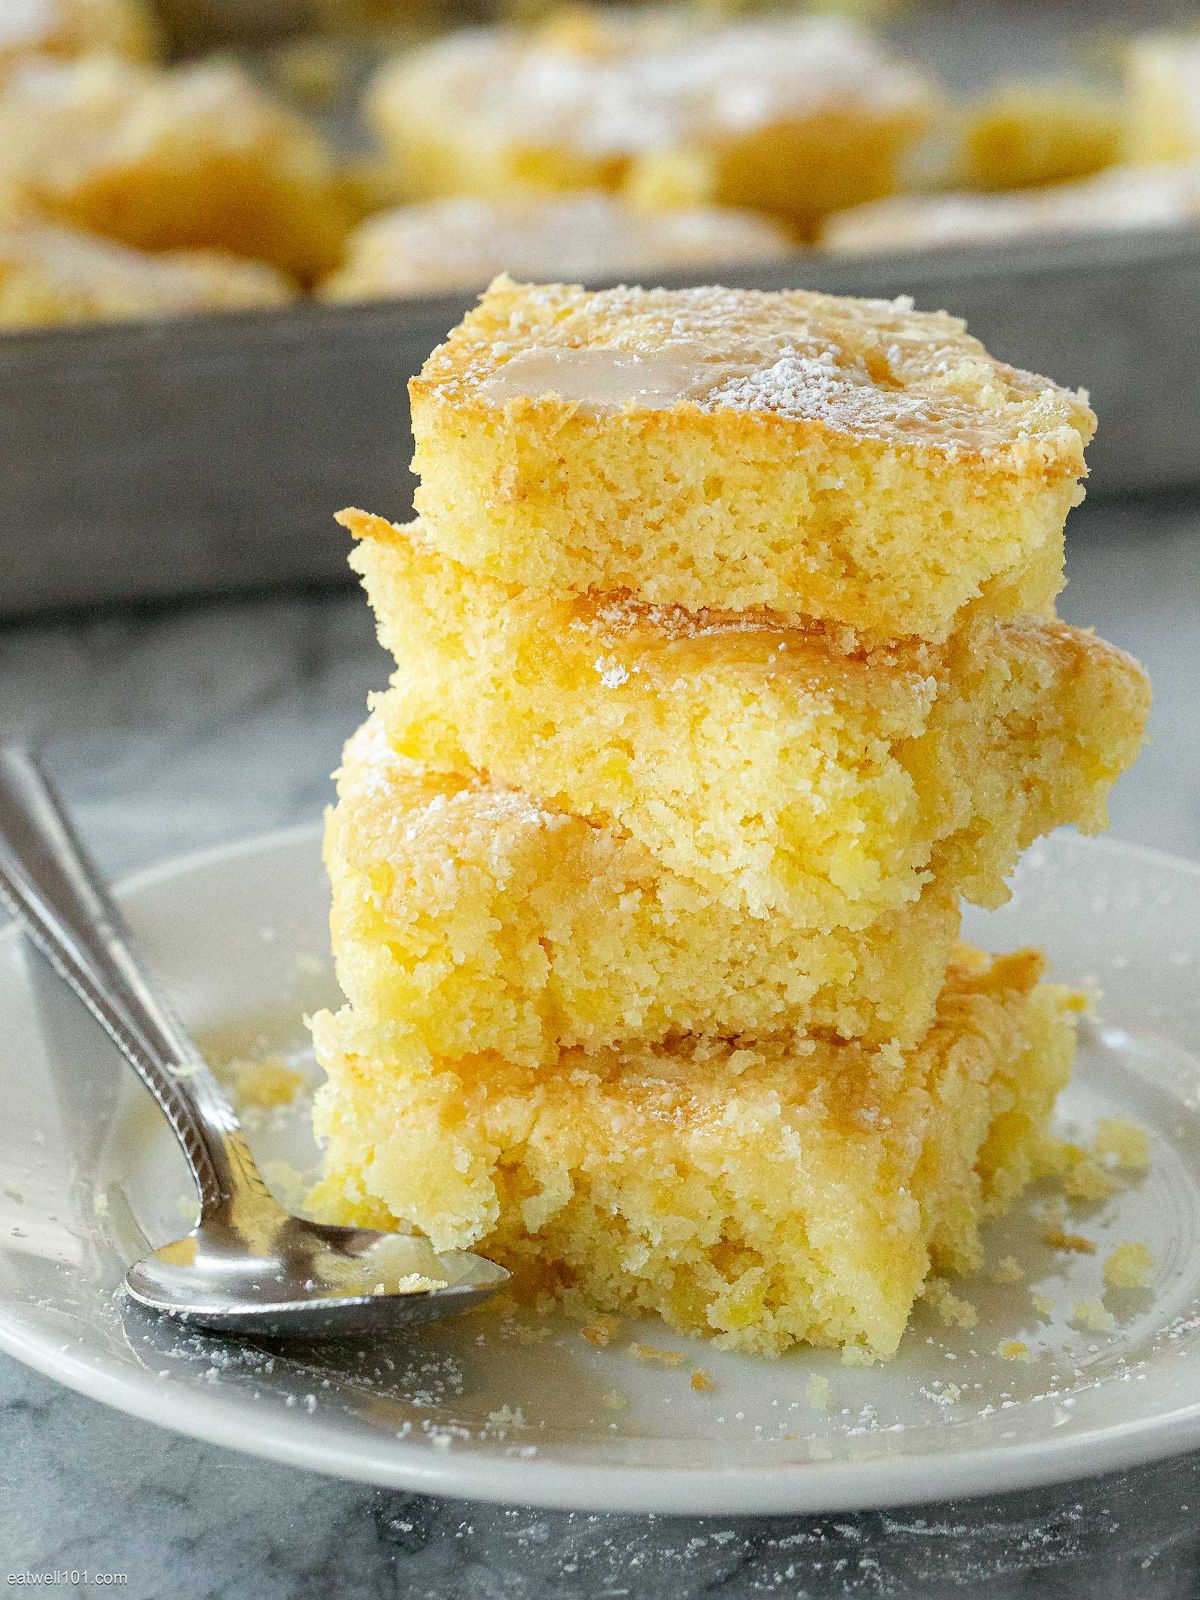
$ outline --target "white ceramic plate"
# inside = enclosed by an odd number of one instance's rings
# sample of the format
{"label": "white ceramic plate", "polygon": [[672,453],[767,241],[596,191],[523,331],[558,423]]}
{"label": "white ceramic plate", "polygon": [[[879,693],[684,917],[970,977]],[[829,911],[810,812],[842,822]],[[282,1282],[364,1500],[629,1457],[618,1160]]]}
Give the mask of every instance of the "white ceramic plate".
{"label": "white ceramic plate", "polygon": [[[1025,1277],[1003,1284],[984,1276],[963,1288],[979,1312],[974,1330],[948,1329],[919,1307],[896,1362],[871,1368],[842,1366],[832,1353],[800,1351],[777,1362],[738,1357],[682,1340],[659,1325],[626,1325],[606,1349],[593,1348],[575,1326],[479,1313],[379,1348],[284,1353],[222,1342],[139,1314],[116,1293],[125,1262],[144,1244],[174,1238],[189,1222],[188,1179],[165,1122],[83,1012],[9,931],[0,936],[0,1102],[4,1119],[0,1187],[0,1346],[46,1374],[133,1414],[237,1449],[366,1481],[445,1494],[567,1507],[721,1514],[824,1510],[943,1498],[1067,1478],[1200,1446],[1200,867],[1127,847],[1063,836],[1025,858],[1009,906],[971,921],[970,936],[998,950],[1031,941],[1050,950],[1057,977],[1103,987],[1100,1021],[1088,1028],[1061,1120],[1087,1138],[1098,1117],[1121,1112],[1148,1128],[1153,1151],[1149,1173],[1066,1225],[1096,1242],[1095,1255],[1054,1252],[1044,1244],[1046,1196],[1035,1196],[990,1233],[989,1259],[1016,1256]],[[216,1056],[279,1048],[303,1063],[302,1013],[334,997],[325,961],[325,900],[314,831],[272,836],[140,875],[121,896],[151,963]],[[1131,1239],[1148,1244],[1155,1259],[1152,1289],[1104,1294],[1100,1268],[1108,1248]],[[264,1115],[251,1135],[264,1159],[312,1162],[302,1110]],[[1116,1322],[1103,1334],[1072,1326],[1073,1305],[1103,1297]],[[627,1352],[631,1338],[686,1353],[679,1367],[646,1366]],[[1010,1338],[1026,1342],[1028,1359],[1002,1360],[997,1347]],[[828,1382],[828,1406],[814,1407],[814,1374]],[[712,1391],[692,1390],[693,1366],[711,1375]]]}

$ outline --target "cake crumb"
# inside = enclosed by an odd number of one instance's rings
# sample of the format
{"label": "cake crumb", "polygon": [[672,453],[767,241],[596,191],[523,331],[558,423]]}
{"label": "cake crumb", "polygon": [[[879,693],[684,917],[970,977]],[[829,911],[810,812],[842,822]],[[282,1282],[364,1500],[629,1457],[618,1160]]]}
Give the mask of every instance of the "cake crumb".
{"label": "cake crumb", "polygon": [[683,1363],[685,1356],[682,1350],[665,1349],[633,1340],[628,1347],[629,1353],[637,1360],[669,1367],[677,1367]]}
{"label": "cake crumb", "polygon": [[598,1348],[608,1348],[619,1326],[619,1321],[615,1318],[602,1316],[594,1318],[581,1329],[581,1336],[590,1344]]}
{"label": "cake crumb", "polygon": [[1002,1340],[997,1349],[997,1353],[1002,1359],[1012,1361],[1028,1361],[1030,1357],[1030,1350],[1025,1341],[1017,1339]]}
{"label": "cake crumb", "polygon": [[518,1431],[527,1427],[521,1406],[514,1407],[504,1404],[498,1409],[488,1413],[486,1427],[502,1440],[510,1430]]}
{"label": "cake crumb", "polygon": [[279,1056],[270,1056],[260,1059],[235,1059],[227,1064],[220,1074],[230,1085],[237,1108],[271,1109],[291,1104],[305,1082],[303,1074],[291,1067]]}
{"label": "cake crumb", "polygon": [[1070,1200],[1088,1203],[1097,1203],[1110,1197],[1115,1191],[1117,1186],[1113,1177],[1101,1166],[1089,1156],[1085,1155],[1070,1164],[1063,1179],[1063,1192]]}
{"label": "cake crumb", "polygon": [[1078,1301],[1073,1305],[1071,1321],[1074,1326],[1085,1331],[1094,1332],[1105,1332],[1111,1330],[1115,1323],[1115,1318],[1100,1302],[1094,1301]]}
{"label": "cake crumb", "polygon": [[293,1212],[302,1212],[308,1195],[312,1188],[312,1179],[284,1157],[263,1162],[262,1171],[269,1187],[285,1208]]}
{"label": "cake crumb", "polygon": [[997,1262],[990,1275],[993,1281],[998,1284],[1010,1284],[1022,1281],[1025,1276],[1025,1272],[1013,1255],[1007,1255]]}
{"label": "cake crumb", "polygon": [[716,1387],[709,1373],[704,1369],[698,1367],[693,1369],[690,1375],[690,1381],[692,1389],[698,1392],[710,1392]]}
{"label": "cake crumb", "polygon": [[548,1322],[536,1325],[518,1325],[516,1332],[517,1342],[525,1347],[542,1343],[550,1336],[551,1328]]}
{"label": "cake crumb", "polygon": [[1079,1234],[1065,1232],[1058,1228],[1053,1228],[1046,1231],[1043,1236],[1044,1243],[1053,1249],[1084,1254],[1094,1254],[1097,1248],[1095,1242]]}
{"label": "cake crumb", "polygon": [[814,1410],[823,1411],[827,1409],[830,1398],[830,1389],[828,1379],[823,1375],[813,1373],[807,1378],[805,1387],[808,1403]]}
{"label": "cake crumb", "polygon": [[978,1316],[975,1306],[969,1301],[955,1294],[944,1279],[930,1278],[925,1287],[925,1298],[944,1326],[968,1330],[977,1326]]}
{"label": "cake crumb", "polygon": [[624,1410],[628,1405],[628,1399],[614,1389],[605,1393],[602,1400],[605,1407],[611,1410]]}
{"label": "cake crumb", "polygon": [[1141,1289],[1148,1286],[1154,1264],[1154,1257],[1146,1245],[1139,1242],[1128,1242],[1116,1246],[1105,1259],[1102,1271],[1103,1281],[1109,1287],[1123,1289]]}
{"label": "cake crumb", "polygon": [[1041,1317],[1048,1318],[1053,1314],[1054,1304],[1050,1296],[1044,1293],[1035,1291],[1030,1296],[1031,1304],[1036,1314]]}
{"label": "cake crumb", "polygon": [[1120,1170],[1145,1170],[1149,1164],[1149,1140],[1145,1129],[1126,1117],[1103,1118],[1098,1122],[1092,1148],[1095,1157]]}
{"label": "cake crumb", "polygon": [[875,1365],[878,1358],[873,1351],[863,1346],[851,1345],[842,1348],[841,1359],[843,1365],[858,1367],[869,1367]]}

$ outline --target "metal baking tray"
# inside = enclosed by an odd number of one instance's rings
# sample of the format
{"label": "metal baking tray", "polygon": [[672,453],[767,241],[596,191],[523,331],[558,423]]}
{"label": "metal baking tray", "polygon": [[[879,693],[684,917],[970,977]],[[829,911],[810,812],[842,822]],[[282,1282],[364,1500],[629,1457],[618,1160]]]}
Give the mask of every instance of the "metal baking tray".
{"label": "metal baking tray", "polygon": [[[331,520],[334,510],[353,503],[402,520],[412,509],[407,380],[469,305],[468,297],[452,296],[344,306],[317,304],[148,324],[92,326],[16,334],[0,339],[0,611],[12,615],[41,609],[323,582],[347,577],[345,538]],[[1200,482],[1200,230],[836,261],[809,254],[758,269],[706,274],[709,280],[756,288],[809,287],[861,295],[913,294],[918,307],[959,313],[994,354],[1090,391],[1102,423],[1091,454],[1091,495]]]}

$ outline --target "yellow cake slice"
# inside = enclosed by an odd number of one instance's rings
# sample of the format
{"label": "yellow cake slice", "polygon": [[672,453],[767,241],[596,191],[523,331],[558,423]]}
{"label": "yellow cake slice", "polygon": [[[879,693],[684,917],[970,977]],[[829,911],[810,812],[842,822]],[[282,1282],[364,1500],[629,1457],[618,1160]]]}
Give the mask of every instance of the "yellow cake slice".
{"label": "yellow cake slice", "polygon": [[623,828],[669,870],[704,887],[710,897],[759,917],[779,911],[800,928],[859,927],[917,898],[931,872],[942,890],[988,904],[1005,898],[1004,877],[1028,842],[1063,822],[1102,827],[1107,789],[1138,751],[1147,710],[1149,687],[1136,662],[1092,635],[1049,618],[977,619],[940,647],[911,642],[846,653],[830,632],[765,616],[650,608],[613,595],[560,599],[528,593],[467,571],[431,548],[420,523],[404,529],[359,511],[340,518],[361,541],[351,561],[362,574],[387,647],[400,663],[381,710],[396,751],[450,771],[482,770],[563,810]]}
{"label": "yellow cake slice", "polygon": [[835,621],[875,635],[945,638],[966,606],[980,600],[998,614],[1047,608],[1062,585],[1063,522],[1076,499],[1094,419],[1083,397],[993,360],[957,318],[914,311],[911,301],[854,300],[798,291],[776,294],[722,289],[585,291],[567,285],[519,285],[501,277],[410,383],[418,510],[428,521],[428,537],[454,559],[503,580],[559,591],[625,590],[652,603],[736,610],[758,607]]}
{"label": "yellow cake slice", "polygon": [[857,932],[799,930],[784,917],[748,918],[661,867],[625,833],[554,809],[491,778],[438,773],[390,750],[379,711],[349,741],[338,777],[338,803],[326,818],[325,857],[332,889],[332,947],[340,985],[353,1006],[360,1053],[418,1060],[493,1051],[517,1065],[554,1063],[564,1047],[600,1048],[622,1041],[655,1042],[679,1033],[731,1036],[809,1031],[882,1040],[919,1038],[929,1024],[960,921],[954,896],[930,886],[918,902]]}
{"label": "yellow cake slice", "polygon": [[427,1233],[436,1248],[476,1247],[515,1271],[519,1292],[556,1297],[572,1309],[659,1314],[682,1332],[714,1336],[727,1348],[774,1354],[799,1341],[894,1354],[930,1266],[967,1272],[980,1264],[980,1220],[1006,1207],[1041,1166],[1054,1099],[1070,1072],[1078,996],[1038,981],[1042,962],[1032,951],[993,960],[965,951],[951,969],[931,1032],[913,1048],[780,1041],[747,1045],[687,1040],[589,1054],[568,1050],[544,1068],[522,1068],[488,1053],[426,1066],[364,1052],[352,1018],[323,1013],[314,1020],[315,1049],[329,1079],[318,1098],[317,1128],[328,1143],[325,1178],[309,1203],[326,1219],[377,1224],[405,1218]]}
{"label": "yellow cake slice", "polygon": [[113,57],[95,56],[72,62],[31,61],[12,76],[0,98],[0,181],[62,220],[141,249],[214,248],[262,260],[300,279],[311,279],[335,267],[354,216],[346,181],[332,153],[305,121],[259,87],[242,67],[227,61],[200,62],[160,71]]}
{"label": "yellow cake slice", "polygon": [[794,15],[718,24],[681,12],[570,9],[535,31],[502,26],[459,30],[387,65],[367,96],[366,113],[389,158],[395,190],[406,199],[466,192],[501,198],[533,190],[629,189],[644,200],[743,206],[781,216],[803,233],[830,210],[891,191],[902,156],[930,121],[934,100],[929,81],[849,20]]}

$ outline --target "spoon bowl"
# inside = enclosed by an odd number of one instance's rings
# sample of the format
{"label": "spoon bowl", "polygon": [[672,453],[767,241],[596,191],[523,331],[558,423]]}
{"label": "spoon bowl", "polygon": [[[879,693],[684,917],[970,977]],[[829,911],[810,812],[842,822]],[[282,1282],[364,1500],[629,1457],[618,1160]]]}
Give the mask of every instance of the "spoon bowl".
{"label": "spoon bowl", "polygon": [[133,1264],[125,1276],[130,1297],[151,1310],[176,1316],[207,1329],[285,1337],[335,1336],[369,1329],[388,1330],[419,1324],[474,1304],[503,1285],[510,1275],[502,1268],[467,1251],[434,1252],[428,1241],[417,1235],[318,1224],[278,1211],[272,1227],[250,1243],[238,1229],[208,1222]]}

